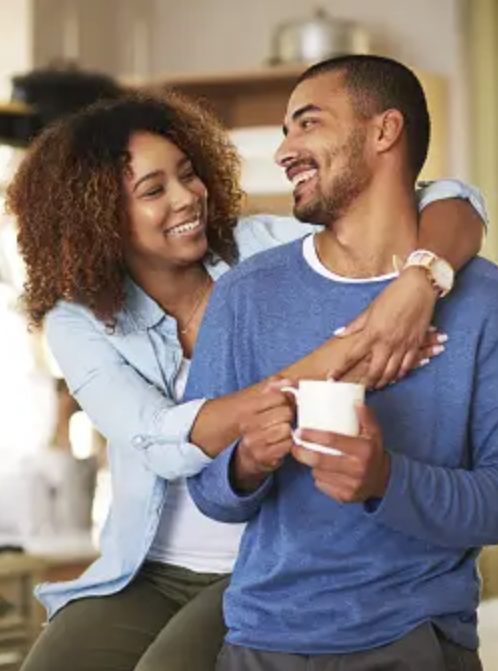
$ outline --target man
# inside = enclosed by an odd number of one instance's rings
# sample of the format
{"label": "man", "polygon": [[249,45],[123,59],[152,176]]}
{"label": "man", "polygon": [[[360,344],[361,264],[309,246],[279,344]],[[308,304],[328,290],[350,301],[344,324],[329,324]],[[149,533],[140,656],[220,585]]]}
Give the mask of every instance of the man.
{"label": "man", "polygon": [[[292,412],[281,391],[270,389],[249,407],[241,441],[224,452],[190,483],[190,492],[202,512],[225,522],[248,522],[224,606],[228,632],[218,670],[333,671],[479,669],[475,615],[479,587],[474,564],[480,545],[498,542],[498,302],[498,270],[479,258],[467,266],[450,296],[437,304],[435,322],[450,337],[445,355],[398,383],[368,396],[368,407],[359,408],[361,435],[357,438],[305,431],[301,437],[340,449],[344,456],[330,456],[295,447],[291,439]],[[392,280],[392,257],[407,258],[416,245],[417,225],[412,188],[427,153],[430,125],[424,94],[414,74],[397,62],[373,56],[349,56],[320,63],[304,73],[290,97],[278,160],[294,185],[295,213],[299,219],[325,225],[325,231],[244,263],[217,285],[198,341],[186,398],[224,394],[266,377],[318,345],[330,331],[349,321]]]}

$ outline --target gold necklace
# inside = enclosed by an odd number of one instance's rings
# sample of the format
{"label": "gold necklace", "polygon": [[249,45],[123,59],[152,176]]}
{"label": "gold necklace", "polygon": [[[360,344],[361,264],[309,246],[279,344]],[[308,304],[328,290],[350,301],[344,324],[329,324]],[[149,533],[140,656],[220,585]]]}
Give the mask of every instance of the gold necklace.
{"label": "gold necklace", "polygon": [[182,328],[179,328],[179,333],[183,335],[187,333],[194,318],[197,313],[200,306],[207,292],[211,282],[211,278],[208,273],[205,283],[205,286],[203,287],[201,292],[186,322]]}

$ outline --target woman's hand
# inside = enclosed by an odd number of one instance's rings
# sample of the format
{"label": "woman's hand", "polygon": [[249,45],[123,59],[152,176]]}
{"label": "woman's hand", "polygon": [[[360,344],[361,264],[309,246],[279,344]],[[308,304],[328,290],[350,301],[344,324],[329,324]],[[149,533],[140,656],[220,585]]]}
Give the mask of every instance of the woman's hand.
{"label": "woman's hand", "polygon": [[[340,363],[336,365],[333,364],[328,373],[328,377],[335,380],[364,384],[368,389],[378,388],[395,382],[403,376],[390,379],[387,375],[383,375],[383,379],[376,387],[372,387],[370,383],[369,373],[371,361],[371,354],[367,353],[364,357],[351,367],[344,373],[345,366]],[[432,328],[426,334],[423,342],[417,353],[416,357],[412,366],[408,371],[428,365],[432,358],[442,353],[445,349],[442,344],[442,338],[447,339],[443,336]],[[355,339],[362,337],[362,331],[355,334],[335,341],[341,343],[348,344]],[[343,355],[345,361],[350,362],[349,354],[346,349]],[[338,352],[336,349],[334,360],[336,361],[338,356]]]}
{"label": "woman's hand", "polygon": [[362,313],[338,335],[346,346],[346,355],[331,367],[330,376],[336,379],[360,378],[370,388],[380,388],[393,381],[400,379],[421,362],[441,353],[444,349],[443,343],[447,340],[447,336],[431,330],[430,325],[436,302],[437,296],[424,270],[416,267],[408,268],[374,300],[366,310]]}

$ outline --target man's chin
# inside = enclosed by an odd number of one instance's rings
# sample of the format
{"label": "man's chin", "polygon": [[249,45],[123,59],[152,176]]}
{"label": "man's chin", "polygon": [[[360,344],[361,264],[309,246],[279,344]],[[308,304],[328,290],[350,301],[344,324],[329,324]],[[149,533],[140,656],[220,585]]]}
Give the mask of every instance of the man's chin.
{"label": "man's chin", "polygon": [[304,223],[308,223],[318,225],[324,225],[324,220],[326,220],[325,214],[322,207],[316,203],[301,203],[294,203],[293,213],[295,218]]}

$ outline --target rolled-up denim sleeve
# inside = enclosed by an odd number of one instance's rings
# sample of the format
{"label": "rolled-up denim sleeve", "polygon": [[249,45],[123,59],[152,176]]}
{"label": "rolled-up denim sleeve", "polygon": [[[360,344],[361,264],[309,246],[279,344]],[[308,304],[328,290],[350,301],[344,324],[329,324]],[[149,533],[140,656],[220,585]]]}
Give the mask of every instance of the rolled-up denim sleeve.
{"label": "rolled-up denim sleeve", "polygon": [[103,330],[99,330],[89,315],[78,306],[61,302],[47,317],[46,330],[49,346],[65,378],[71,393],[100,433],[114,446],[139,456],[150,470],[159,476],[168,479],[194,475],[212,460],[188,440],[192,426],[205,400],[200,398],[178,405],[158,388],[143,377],[110,342]]}
{"label": "rolled-up denim sleeve", "polygon": [[470,203],[482,220],[486,227],[488,223],[488,216],[485,201],[481,192],[475,187],[455,179],[443,179],[435,181],[422,181],[417,184],[417,191],[416,191],[418,207],[420,211],[435,201],[453,198],[459,198],[467,200]]}

